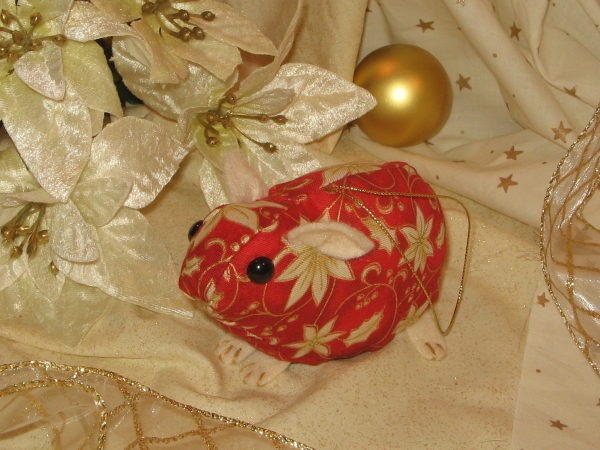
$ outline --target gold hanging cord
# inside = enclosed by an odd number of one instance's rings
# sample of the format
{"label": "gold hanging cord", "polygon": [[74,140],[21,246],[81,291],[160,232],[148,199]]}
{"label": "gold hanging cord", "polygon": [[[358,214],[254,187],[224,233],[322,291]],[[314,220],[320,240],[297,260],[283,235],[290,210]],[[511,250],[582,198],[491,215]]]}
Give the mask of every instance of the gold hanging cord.
{"label": "gold hanging cord", "polygon": [[462,207],[466,214],[467,220],[467,231],[465,251],[461,277],[458,294],[453,313],[449,323],[446,329],[442,329],[438,316],[431,298],[419,276],[411,265],[407,264],[420,287],[424,293],[430,306],[437,326],[442,335],[447,336],[450,332],[455,322],[459,307],[462,301],[464,290],[464,284],[466,273],[471,233],[471,219],[468,210],[462,202],[455,198],[450,196],[433,194],[423,194],[403,192],[376,191],[357,188],[349,186],[327,186],[324,190],[335,192],[345,196],[349,198],[361,208],[365,210],[388,237],[405,260],[408,262],[404,252],[397,241],[375,215],[359,198],[348,193],[347,191],[351,191],[378,196],[419,198],[430,199],[447,199],[456,203]]}

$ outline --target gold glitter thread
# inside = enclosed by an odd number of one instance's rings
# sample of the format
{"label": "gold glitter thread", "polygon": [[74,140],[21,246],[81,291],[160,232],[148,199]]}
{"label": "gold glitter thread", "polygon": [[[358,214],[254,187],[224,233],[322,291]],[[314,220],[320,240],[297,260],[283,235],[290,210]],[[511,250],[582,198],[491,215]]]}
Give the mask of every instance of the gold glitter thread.
{"label": "gold glitter thread", "polygon": [[[447,336],[453,327],[463,298],[470,243],[471,231],[471,219],[468,210],[464,204],[454,197],[444,195],[430,194],[424,194],[401,192],[375,191],[362,189],[348,186],[330,186],[324,189],[335,192],[346,196],[368,213],[381,229],[388,237],[395,247],[406,261],[408,266],[424,294],[430,306],[438,329],[442,335]],[[430,295],[413,267],[409,264],[404,252],[397,241],[395,237],[391,235],[387,229],[373,212],[358,198],[349,194],[344,191],[352,191],[377,196],[402,197],[432,199],[445,199],[453,201],[462,207],[466,214],[467,220],[467,232],[465,248],[465,253],[457,298],[451,319],[446,329],[441,328],[441,324]]]}
{"label": "gold glitter thread", "polygon": [[[541,217],[540,234],[540,252],[542,263],[542,269],[548,290],[573,340],[597,375],[600,376],[600,364],[592,358],[590,344],[600,348],[600,342],[592,337],[580,323],[578,312],[586,314],[596,320],[600,318],[598,313],[582,307],[575,302],[575,295],[578,285],[576,273],[580,270],[599,272],[596,268],[574,264],[573,244],[586,248],[599,247],[599,243],[582,241],[573,238],[574,219],[579,220],[592,230],[597,231],[583,216],[581,212],[597,189],[600,182],[600,158],[597,151],[590,156],[590,146],[597,144],[591,134],[598,134],[600,110],[600,103],[588,124],[561,160],[551,178],[544,200]],[[554,213],[552,202],[558,188],[565,182],[571,182],[569,196],[560,203],[560,207]],[[568,276],[565,283],[557,283],[552,276],[551,264],[566,268]],[[565,241],[565,253],[564,262],[556,257],[551,246],[562,237]],[[591,139],[581,150],[577,166],[566,173],[562,173],[572,157],[578,157],[576,153],[586,137]],[[588,192],[583,200],[575,206],[573,211],[567,211],[566,206],[579,193],[588,186]],[[559,291],[574,313],[570,319],[557,295]],[[588,181],[582,173],[586,164],[593,166],[593,172],[587,167]],[[560,232],[560,237],[556,236],[557,228]],[[584,176],[584,184],[580,183]]]}
{"label": "gold glitter thread", "polygon": [[[0,389],[0,398],[16,394],[27,395],[36,389],[52,387],[65,388],[79,388],[93,396],[95,403],[99,410],[97,449],[102,450],[106,441],[109,420],[129,408],[136,417],[134,421],[135,440],[125,447],[131,449],[141,449],[153,444],[165,444],[177,442],[189,437],[198,436],[202,438],[208,450],[219,450],[213,439],[214,435],[225,430],[235,428],[256,434],[269,440],[276,450],[283,450],[290,448],[301,450],[315,450],[308,446],[267,429],[199,409],[170,399],[139,383],[111,372],[100,369],[78,366],[71,366],[42,361],[29,361],[0,366],[0,380],[17,378],[9,371],[21,371],[22,378],[43,377],[47,379],[17,383]],[[149,397],[190,413],[198,428],[173,436],[165,437],[145,436],[141,425],[141,421],[136,411],[141,400]],[[108,411],[100,390],[114,388],[115,384],[123,397],[123,401]],[[43,416],[43,406],[31,404],[33,408]],[[211,420],[221,424],[214,426],[204,425],[204,420]],[[132,388],[138,392],[130,392]],[[108,379],[114,384],[107,383]],[[95,383],[98,387],[90,385]]]}
{"label": "gold glitter thread", "polygon": [[[48,380],[29,381],[20,383],[0,389],[0,398],[16,394],[20,394],[26,396],[33,390],[53,387],[72,388],[78,388],[93,396],[95,404],[100,410],[100,422],[98,425],[98,431],[99,435],[97,445],[97,450],[103,450],[106,438],[107,418],[107,413],[104,401],[98,392],[93,387],[86,385],[74,380],[69,380],[47,379]],[[50,416],[37,401],[33,401],[32,406],[42,417],[46,418]],[[57,432],[56,428],[52,427],[55,438],[57,442]],[[0,374],[3,372],[6,366],[0,366]]]}

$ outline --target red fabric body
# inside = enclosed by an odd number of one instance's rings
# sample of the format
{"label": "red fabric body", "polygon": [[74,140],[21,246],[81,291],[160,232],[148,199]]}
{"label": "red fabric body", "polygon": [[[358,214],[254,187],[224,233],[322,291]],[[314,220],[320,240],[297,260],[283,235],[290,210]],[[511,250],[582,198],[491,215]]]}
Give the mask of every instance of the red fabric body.
{"label": "red fabric body", "polygon": [[[348,186],[364,191],[434,194],[430,186],[407,164],[394,162],[378,167],[344,166],[323,170],[271,188],[268,198],[250,204],[228,205],[218,208],[209,215],[192,241],[182,268],[180,286],[183,291],[203,303],[208,312],[227,330],[241,337],[258,349],[281,360],[315,365],[332,359],[352,357],[360,353],[379,349],[388,343],[397,331],[418,317],[428,304],[426,290],[433,303],[438,297],[441,271],[446,252],[445,228],[442,209],[437,199],[378,195],[354,191],[336,192],[331,187]],[[318,222],[324,220],[345,222],[375,242],[375,249],[356,259],[341,261],[307,250],[299,253],[288,246],[286,238],[288,232],[303,223]],[[275,264],[274,277],[265,284],[254,284],[246,275],[247,265],[258,256],[269,257]],[[390,240],[382,226],[392,235],[402,252]]]}

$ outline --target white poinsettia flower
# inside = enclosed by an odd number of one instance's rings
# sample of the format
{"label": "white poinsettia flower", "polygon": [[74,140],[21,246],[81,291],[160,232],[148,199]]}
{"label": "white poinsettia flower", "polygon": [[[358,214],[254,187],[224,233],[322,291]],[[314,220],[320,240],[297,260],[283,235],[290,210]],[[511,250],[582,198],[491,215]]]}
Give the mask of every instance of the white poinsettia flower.
{"label": "white poinsettia flower", "polygon": [[190,309],[177,287],[177,268],[162,242],[143,215],[137,210],[149,204],[169,181],[187,152],[162,127],[134,117],[126,117],[109,125],[92,141],[90,158],[69,198],[62,202],[48,194],[29,173],[15,150],[10,148],[0,153],[0,221],[4,245],[0,245],[0,292],[26,277],[47,302],[61,299],[67,282],[97,289],[100,293],[157,311],[190,315]]}
{"label": "white poinsettia flower", "polygon": [[[261,33],[256,25],[236,12],[233,8],[223,3],[212,0],[183,0],[179,1],[161,0],[91,0],[96,8],[114,21],[121,23],[127,23],[136,31],[125,39],[127,48],[137,46],[142,55],[139,59],[142,64],[147,63],[150,70],[150,80],[154,83],[178,83],[187,78],[190,70],[188,64],[204,67],[215,76],[223,80],[227,79],[242,61],[239,49],[255,54],[275,55],[277,50],[271,41]],[[96,26],[90,23],[90,28]]]}
{"label": "white poinsettia flower", "polygon": [[65,25],[73,0],[0,0],[0,74],[0,118],[27,166],[45,190],[60,201],[67,199],[89,157],[91,136],[100,131],[105,111],[118,117],[122,115],[119,99],[102,49],[94,42],[79,42],[71,40],[65,33]]}
{"label": "white poinsettia flower", "polygon": [[[174,36],[147,34],[147,38],[153,37],[151,45],[137,31],[135,36],[130,33],[113,32],[112,48],[114,64],[130,91],[155,111],[167,118],[176,120],[184,110],[201,105],[213,104],[219,100],[224,92],[237,82],[239,75],[237,69],[232,72],[233,64],[221,76],[207,64],[183,59],[178,56],[175,49],[168,48],[163,41],[174,42]],[[259,32],[254,24],[239,16],[222,3],[212,1],[192,0],[184,2],[172,2],[171,7],[191,9],[192,4],[198,14],[209,10],[216,15],[206,29],[207,36],[213,33],[216,40],[224,33],[223,41],[246,51],[248,55],[240,67],[244,74],[249,74],[244,83],[247,90],[256,90],[270,81],[290,49],[302,9],[302,1],[288,0],[296,9],[290,22],[277,25],[271,34],[283,37],[277,48]],[[105,10],[120,5],[112,14],[118,20],[126,20],[133,9],[140,11],[140,0],[130,0],[123,2],[116,0],[93,0],[98,7]],[[258,62],[251,54],[274,54],[274,60],[265,66],[261,57]],[[223,55],[215,55],[219,61],[224,62]],[[90,23],[101,23],[101,18]],[[191,49],[190,41],[184,44]],[[205,40],[196,45],[205,45]],[[237,40],[244,39],[244,45]],[[158,2],[149,2],[154,6]]]}
{"label": "white poinsettia flower", "polygon": [[306,149],[304,145],[322,138],[375,107],[376,100],[365,90],[329,71],[307,64],[288,63],[280,66],[270,79],[267,75],[262,86],[258,84],[256,75],[241,81],[238,91],[232,92],[233,86],[225,86],[220,98],[208,104],[186,110],[179,119],[180,126],[192,136],[197,147],[205,158],[205,172],[202,179],[211,184],[215,169],[223,172],[227,154],[242,150],[246,155],[248,163],[268,185],[284,182],[319,168],[319,163]]}

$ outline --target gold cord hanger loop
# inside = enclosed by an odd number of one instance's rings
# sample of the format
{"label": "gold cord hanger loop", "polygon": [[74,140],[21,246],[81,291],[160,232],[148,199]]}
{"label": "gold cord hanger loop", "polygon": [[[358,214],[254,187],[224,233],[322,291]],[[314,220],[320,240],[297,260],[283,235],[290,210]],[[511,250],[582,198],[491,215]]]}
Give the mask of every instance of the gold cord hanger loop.
{"label": "gold cord hanger loop", "polygon": [[442,335],[447,336],[450,332],[456,320],[457,315],[464,293],[464,283],[465,279],[470,246],[471,228],[471,219],[467,208],[462,202],[455,198],[450,196],[434,194],[424,194],[401,192],[378,191],[361,189],[349,186],[328,186],[324,190],[336,192],[349,198],[361,208],[366,211],[388,237],[405,260],[407,260],[403,251],[394,236],[391,236],[389,232],[386,228],[370,209],[357,197],[349,194],[348,191],[359,192],[365,194],[379,196],[420,198],[429,199],[447,199],[456,203],[462,207],[466,214],[467,220],[467,231],[465,251],[461,277],[458,294],[453,313],[448,326],[443,330],[441,326],[440,321],[431,298],[422,281],[412,266],[408,264],[411,271],[417,282],[424,293],[430,306],[437,326]]}

